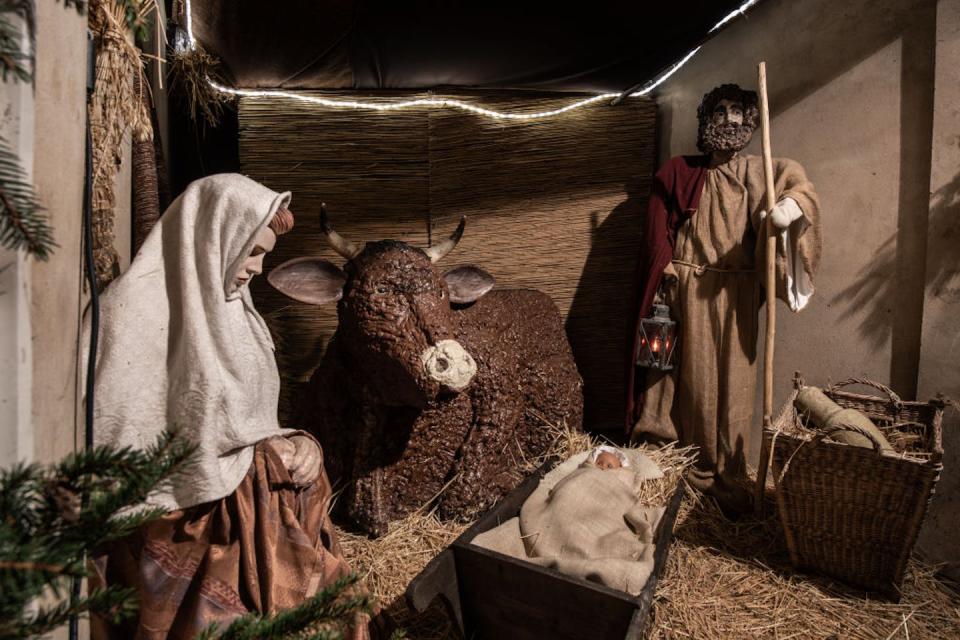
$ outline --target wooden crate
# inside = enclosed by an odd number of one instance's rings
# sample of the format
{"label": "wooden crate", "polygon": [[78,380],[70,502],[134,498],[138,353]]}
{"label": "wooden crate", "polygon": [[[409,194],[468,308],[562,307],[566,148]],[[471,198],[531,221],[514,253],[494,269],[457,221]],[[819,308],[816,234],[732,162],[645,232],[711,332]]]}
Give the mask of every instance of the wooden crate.
{"label": "wooden crate", "polygon": [[635,596],[580,578],[569,576],[469,543],[478,535],[519,514],[520,508],[544,476],[554,465],[554,461],[547,463],[495,506],[424,568],[408,587],[406,597],[408,605],[417,612],[423,612],[439,596],[456,626],[465,638],[556,639],[637,639],[642,638],[648,624],[656,586],[666,562],[675,522],[684,491],[683,483],[678,486],[657,528],[654,570],[640,596]]}

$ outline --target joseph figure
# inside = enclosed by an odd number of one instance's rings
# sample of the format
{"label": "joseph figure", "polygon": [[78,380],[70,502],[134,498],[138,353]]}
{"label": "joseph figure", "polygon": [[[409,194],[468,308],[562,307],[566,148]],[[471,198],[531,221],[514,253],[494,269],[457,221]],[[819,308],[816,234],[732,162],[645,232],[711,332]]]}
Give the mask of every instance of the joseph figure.
{"label": "joseph figure", "polygon": [[746,460],[750,447],[756,391],[759,311],[767,295],[763,288],[767,223],[773,223],[777,236],[777,296],[795,312],[802,310],[810,299],[821,249],[819,201],[800,164],[783,158],[773,160],[776,205],[768,217],[765,207],[766,188],[762,157],[742,154],[760,120],[756,93],[727,83],[705,94],[698,109],[698,147],[703,155],[674,157],[654,177],[638,267],[637,320],[649,316],[655,297],[667,304],[678,325],[678,362],[670,372],[636,369],[637,345],[635,329],[628,379],[627,428],[632,440],[671,441],[699,447],[698,460],[690,476],[691,483],[715,498],[728,510],[743,511],[751,505],[746,476]]}

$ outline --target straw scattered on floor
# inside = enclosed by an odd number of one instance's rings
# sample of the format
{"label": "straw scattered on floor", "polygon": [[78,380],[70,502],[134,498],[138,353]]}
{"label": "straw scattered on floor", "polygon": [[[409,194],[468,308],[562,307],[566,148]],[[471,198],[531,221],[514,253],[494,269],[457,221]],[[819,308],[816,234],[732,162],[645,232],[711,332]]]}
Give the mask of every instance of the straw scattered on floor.
{"label": "straw scattered on floor", "polygon": [[819,576],[792,573],[778,521],[774,517],[733,522],[726,519],[711,500],[687,500],[682,507],[664,574],[659,582],[649,638],[668,640],[690,637],[707,640],[734,638],[819,638],[887,640],[894,638],[960,638],[960,596],[953,588],[937,579],[935,567],[911,560],[903,586],[902,602],[894,604]]}
{"label": "straw scattered on floor", "polygon": [[[727,520],[711,500],[698,497],[689,487],[675,529],[667,564],[659,583],[648,637],[655,640],[753,638],[784,640],[799,638],[884,640],[960,638],[960,594],[937,577],[935,567],[913,560],[907,570],[901,603],[885,602],[821,577],[792,573],[777,518]],[[439,603],[418,616],[408,611],[402,596],[407,585],[427,563],[461,534],[470,523],[442,523],[431,512],[419,512],[392,524],[387,535],[375,541],[343,531],[339,532],[347,560],[366,580],[368,587],[411,639],[423,640],[455,638],[453,628]],[[649,484],[641,498],[646,504],[664,504],[692,459],[692,449],[669,446],[645,451],[666,471],[665,479]],[[547,454],[565,458],[600,444],[593,436],[556,428],[554,448]],[[523,462],[530,472],[542,463],[543,458]]]}
{"label": "straw scattered on floor", "polygon": [[437,605],[420,617],[407,610],[403,594],[409,582],[437,555],[458,537],[469,525],[465,523],[441,522],[433,512],[418,512],[391,524],[387,534],[377,539],[370,539],[365,536],[342,530],[338,531],[343,552],[352,569],[358,572],[370,591],[400,627],[406,630],[408,638],[441,638],[452,637],[453,629],[442,608]]}

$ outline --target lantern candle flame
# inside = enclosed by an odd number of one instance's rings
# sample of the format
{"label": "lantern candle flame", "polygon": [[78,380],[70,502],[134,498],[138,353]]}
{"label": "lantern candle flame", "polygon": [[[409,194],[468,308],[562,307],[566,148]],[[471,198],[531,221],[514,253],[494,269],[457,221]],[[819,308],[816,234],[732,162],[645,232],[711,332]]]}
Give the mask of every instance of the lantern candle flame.
{"label": "lantern candle flame", "polygon": [[676,333],[676,323],[670,319],[668,306],[655,303],[651,317],[641,319],[638,335],[638,348],[636,356],[636,365],[663,371],[667,371],[673,368],[673,362]]}

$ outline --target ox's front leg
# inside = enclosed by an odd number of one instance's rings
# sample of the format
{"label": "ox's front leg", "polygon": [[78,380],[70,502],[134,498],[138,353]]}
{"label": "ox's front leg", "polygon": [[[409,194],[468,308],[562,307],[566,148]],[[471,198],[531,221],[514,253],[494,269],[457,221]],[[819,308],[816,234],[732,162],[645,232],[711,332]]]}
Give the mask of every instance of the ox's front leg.
{"label": "ox's front leg", "polygon": [[449,519],[469,520],[490,508],[498,499],[517,486],[524,477],[523,469],[527,463],[516,439],[518,427],[522,420],[522,395],[510,389],[482,388],[474,399],[475,412],[474,423],[459,453],[453,475],[440,503],[439,513],[442,518]]}
{"label": "ox's front leg", "polygon": [[387,532],[389,522],[403,517],[431,503],[441,492],[448,478],[458,450],[463,442],[472,417],[472,407],[468,397],[459,396],[432,402],[422,411],[398,409],[390,410],[374,425],[372,420],[362,439],[368,449],[364,457],[366,462],[355,480],[354,503],[351,510],[355,521],[369,533],[379,537]]}

